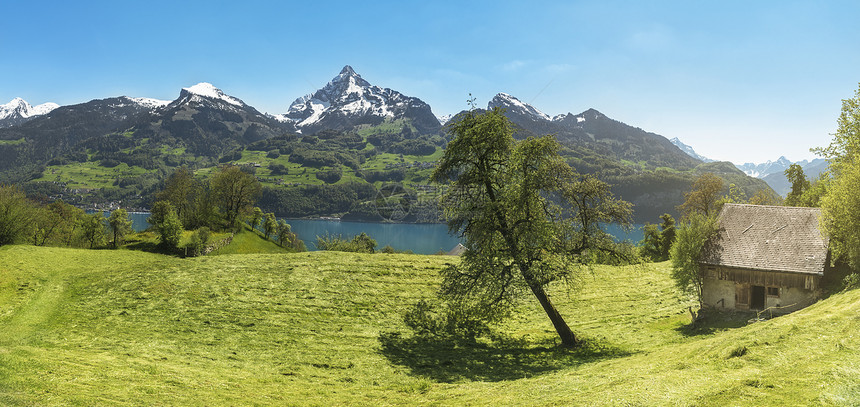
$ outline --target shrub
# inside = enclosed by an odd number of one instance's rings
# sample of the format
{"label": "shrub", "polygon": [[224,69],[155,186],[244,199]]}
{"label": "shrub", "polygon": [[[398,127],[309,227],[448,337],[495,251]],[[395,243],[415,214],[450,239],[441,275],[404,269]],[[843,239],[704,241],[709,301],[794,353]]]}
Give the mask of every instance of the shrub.
{"label": "shrub", "polygon": [[333,235],[317,236],[317,240],[316,245],[319,250],[367,253],[374,253],[377,242],[365,233],[359,235],[354,236],[352,240],[346,240],[340,235]]}
{"label": "shrub", "polygon": [[211,235],[209,228],[204,226],[196,230],[192,235],[191,240],[188,247],[191,249],[191,256],[198,256],[204,254],[206,248]]}

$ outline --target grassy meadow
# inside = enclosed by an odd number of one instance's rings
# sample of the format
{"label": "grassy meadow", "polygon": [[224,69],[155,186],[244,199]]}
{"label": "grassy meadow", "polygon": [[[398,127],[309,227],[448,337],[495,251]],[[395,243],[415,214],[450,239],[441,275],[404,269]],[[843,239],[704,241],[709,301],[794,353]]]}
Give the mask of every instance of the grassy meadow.
{"label": "grassy meadow", "polygon": [[505,335],[494,341],[451,343],[413,336],[402,323],[402,314],[420,299],[432,298],[439,282],[438,271],[457,258],[436,256],[312,252],[285,254],[226,254],[185,259],[131,250],[87,250],[25,246],[0,246],[0,405],[654,405],[860,405],[860,290],[836,294],[806,309],[768,321],[746,324],[747,315],[712,316],[709,323],[695,330],[686,327],[693,302],[673,289],[667,263],[622,267],[598,267],[582,272],[569,294],[559,285],[551,290],[563,315],[587,344],[578,350],[559,349],[552,327],[536,303],[528,299],[518,314],[496,329]]}

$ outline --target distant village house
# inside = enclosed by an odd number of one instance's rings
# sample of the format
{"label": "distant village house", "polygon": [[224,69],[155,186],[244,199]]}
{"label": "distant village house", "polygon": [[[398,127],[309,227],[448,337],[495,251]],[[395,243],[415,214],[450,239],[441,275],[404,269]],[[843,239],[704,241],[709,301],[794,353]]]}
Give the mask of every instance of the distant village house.
{"label": "distant village house", "polygon": [[787,313],[808,306],[819,298],[822,280],[826,274],[833,272],[830,266],[829,240],[822,233],[819,226],[820,208],[811,208],[726,204],[719,215],[720,230],[718,236],[706,246],[700,264],[703,275],[703,304],[716,309],[741,310],[770,310],[774,313]]}

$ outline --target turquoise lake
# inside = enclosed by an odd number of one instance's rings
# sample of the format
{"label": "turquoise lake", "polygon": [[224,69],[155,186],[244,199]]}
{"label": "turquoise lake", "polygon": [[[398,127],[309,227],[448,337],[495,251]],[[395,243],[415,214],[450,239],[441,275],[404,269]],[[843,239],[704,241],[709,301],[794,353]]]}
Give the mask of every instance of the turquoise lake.
{"label": "turquoise lake", "polygon": [[[459,237],[450,235],[445,224],[408,224],[351,222],[322,219],[317,220],[297,219],[284,219],[291,225],[292,229],[304,242],[309,250],[316,250],[316,236],[338,235],[348,239],[363,232],[367,234],[377,241],[377,250],[388,245],[399,251],[410,250],[415,253],[422,254],[435,254],[441,251],[448,252],[460,242]],[[611,225],[606,228],[617,240],[629,240],[635,244],[643,238],[642,225],[634,225],[634,229],[626,234],[619,226]],[[149,225],[146,221],[150,213],[135,212],[128,214],[132,221],[132,226],[135,231],[145,230]]]}

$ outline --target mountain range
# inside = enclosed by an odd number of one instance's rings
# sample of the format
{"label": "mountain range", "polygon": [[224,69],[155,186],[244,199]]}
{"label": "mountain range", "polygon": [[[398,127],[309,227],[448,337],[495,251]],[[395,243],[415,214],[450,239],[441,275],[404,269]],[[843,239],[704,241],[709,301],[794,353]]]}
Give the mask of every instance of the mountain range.
{"label": "mountain range", "polygon": [[[381,154],[397,154],[405,165],[404,156],[427,157],[446,145],[443,123],[451,117],[438,118],[426,102],[368,82],[347,65],[333,79],[314,93],[295,99],[285,114],[266,114],[206,82],[181,89],[177,98],[171,101],[121,96],[56,108],[48,104],[29,109],[24,101],[14,101],[15,108],[5,108],[0,136],[0,178],[10,183],[46,178],[46,165],[52,166],[52,173],[62,169],[57,167],[83,162],[109,169],[120,164],[162,174],[181,164],[201,169],[225,162],[239,162],[263,141],[268,155],[257,160],[310,168],[315,177],[302,182],[337,182],[344,171],[351,171],[350,183],[392,178],[390,173],[372,175],[380,163],[364,168],[363,163]],[[729,166],[703,163],[662,136],[619,122],[594,109],[551,116],[507,93],[498,93],[488,104],[487,109],[502,108],[513,124],[516,138],[554,134],[561,144],[563,156],[581,173],[593,173],[613,184],[615,193],[637,205],[637,218],[652,220],[664,212],[673,213],[695,176],[705,171],[715,172],[753,193],[768,186]],[[426,183],[427,172],[408,170],[405,177],[416,183]],[[140,197],[154,182],[146,180],[134,194]]]}
{"label": "mountain range", "polygon": [[[791,191],[791,186],[786,178],[784,172],[793,164],[799,164],[803,170],[806,177],[811,180],[819,178],[822,172],[827,169],[829,163],[824,159],[818,158],[811,160],[792,161],[781,155],[777,160],[769,160],[764,163],[753,163],[735,164],[735,166],[749,176],[759,178],[765,181],[774,191],[783,196],[787,195]],[[713,162],[714,160],[707,158],[696,153],[692,147],[682,142],[677,138],[672,138],[671,142],[688,155],[704,162]]]}

